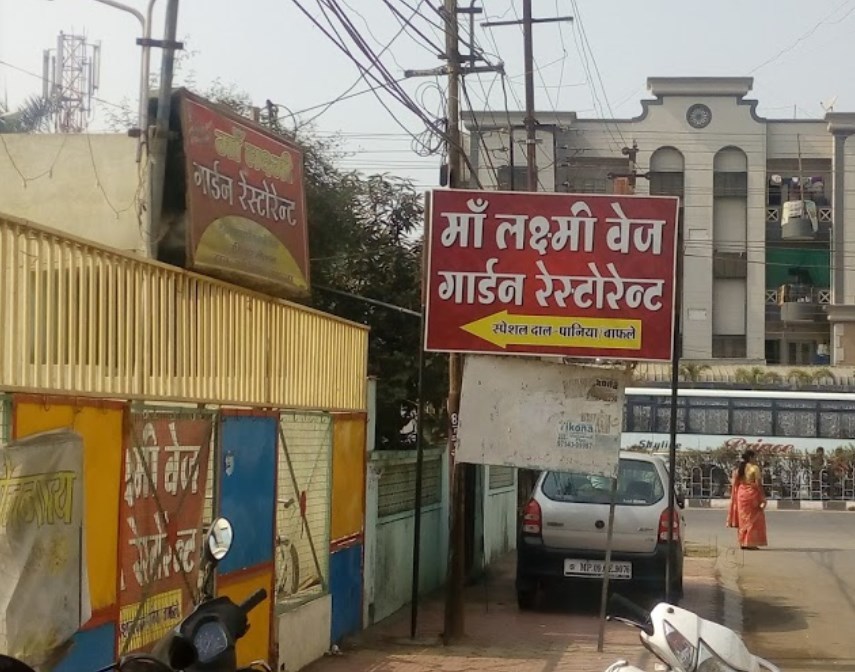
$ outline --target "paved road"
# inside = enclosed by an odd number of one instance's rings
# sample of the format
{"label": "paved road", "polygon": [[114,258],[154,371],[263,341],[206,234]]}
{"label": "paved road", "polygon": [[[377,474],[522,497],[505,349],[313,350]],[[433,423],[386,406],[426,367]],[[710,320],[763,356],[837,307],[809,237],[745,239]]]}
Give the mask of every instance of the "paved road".
{"label": "paved road", "polygon": [[754,552],[742,552],[736,543],[735,531],[724,528],[725,512],[716,510],[689,510],[687,514],[687,539],[694,547],[719,553],[722,572],[736,575],[742,598],[743,630],[746,642],[754,652],[779,664],[786,670],[824,670],[855,671],[855,512],[768,512],[767,517],[770,547]]}

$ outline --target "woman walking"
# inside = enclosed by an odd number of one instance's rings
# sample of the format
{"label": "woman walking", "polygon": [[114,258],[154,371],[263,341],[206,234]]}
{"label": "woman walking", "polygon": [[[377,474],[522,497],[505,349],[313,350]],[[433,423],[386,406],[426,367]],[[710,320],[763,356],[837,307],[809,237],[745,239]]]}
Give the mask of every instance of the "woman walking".
{"label": "woman walking", "polygon": [[765,515],[766,501],[761,471],[756,462],[756,452],[749,450],[742,454],[740,461],[732,476],[732,493],[727,523],[728,527],[738,528],[738,540],[741,548],[747,550],[756,550],[767,545],[767,535]]}

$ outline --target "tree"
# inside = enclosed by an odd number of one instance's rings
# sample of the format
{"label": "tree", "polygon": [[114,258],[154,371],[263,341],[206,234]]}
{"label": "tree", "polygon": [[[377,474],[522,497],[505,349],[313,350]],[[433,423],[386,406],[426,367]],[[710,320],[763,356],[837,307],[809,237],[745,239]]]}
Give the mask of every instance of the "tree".
{"label": "tree", "polygon": [[689,362],[681,365],[680,368],[680,376],[683,380],[695,383],[700,381],[704,373],[711,371],[711,365]]}
{"label": "tree", "polygon": [[32,133],[49,131],[50,118],[55,110],[55,105],[53,101],[36,95],[28,97],[17,110],[11,110],[4,104],[0,102],[0,133]]}

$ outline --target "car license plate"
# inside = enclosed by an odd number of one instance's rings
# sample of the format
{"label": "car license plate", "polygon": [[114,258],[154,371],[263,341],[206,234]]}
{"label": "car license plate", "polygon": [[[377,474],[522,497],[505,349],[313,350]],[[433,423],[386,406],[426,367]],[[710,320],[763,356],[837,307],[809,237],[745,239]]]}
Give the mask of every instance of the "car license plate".
{"label": "car license plate", "polygon": [[[605,562],[597,560],[567,559],[564,562],[564,575],[568,577],[603,577]],[[620,580],[628,580],[632,578],[632,567],[631,562],[611,562],[610,578]]]}

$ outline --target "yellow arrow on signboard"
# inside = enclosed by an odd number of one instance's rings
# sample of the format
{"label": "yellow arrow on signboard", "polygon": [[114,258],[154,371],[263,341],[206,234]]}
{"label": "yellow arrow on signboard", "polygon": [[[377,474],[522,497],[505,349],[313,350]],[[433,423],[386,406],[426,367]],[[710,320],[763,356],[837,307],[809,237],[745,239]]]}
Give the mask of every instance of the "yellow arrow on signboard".
{"label": "yellow arrow on signboard", "polygon": [[509,346],[530,346],[637,350],[641,348],[641,320],[633,319],[560,316],[514,315],[505,310],[469,323],[460,327],[465,331],[503,349]]}

